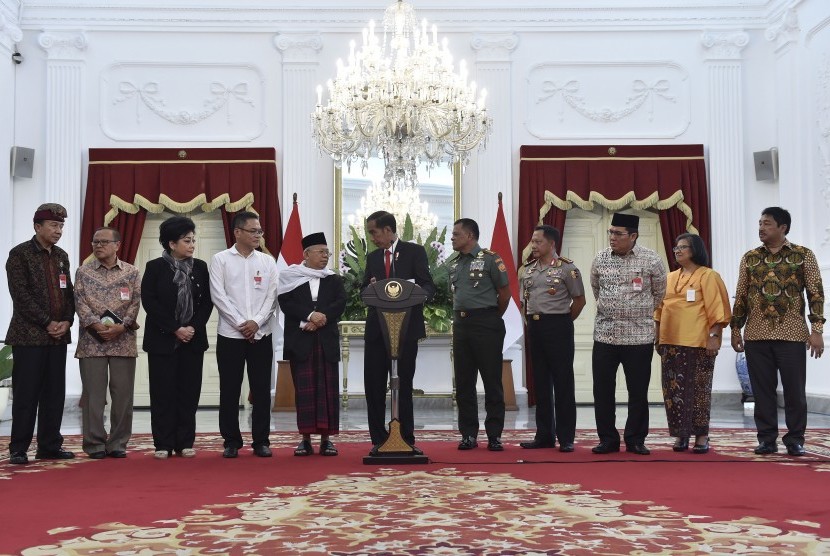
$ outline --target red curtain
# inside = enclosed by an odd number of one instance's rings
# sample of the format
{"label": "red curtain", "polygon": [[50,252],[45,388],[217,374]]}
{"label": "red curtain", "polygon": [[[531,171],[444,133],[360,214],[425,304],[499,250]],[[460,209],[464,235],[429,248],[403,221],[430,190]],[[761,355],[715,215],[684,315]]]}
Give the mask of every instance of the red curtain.
{"label": "red curtain", "polygon": [[[521,146],[518,236],[518,262],[520,266],[526,260],[533,228],[540,223],[551,224],[564,233],[567,210],[575,207],[591,210],[595,203],[615,212],[629,208],[658,210],[666,254],[670,253],[676,236],[687,231],[699,234],[711,253],[708,190],[702,145],[658,145],[650,146]],[[535,405],[531,362],[528,356],[526,361],[529,405]],[[677,266],[672,257],[667,257],[672,267]]]}
{"label": "red curtain", "polygon": [[281,210],[279,204],[274,148],[251,148],[247,149],[90,149],[90,160],[81,234],[80,254],[82,261],[91,254],[90,242],[96,228],[108,225],[118,229],[122,236],[121,259],[131,263],[135,260],[147,212],[161,212],[166,209],[178,213],[221,210],[227,245],[234,243],[229,225],[235,213],[244,210],[252,210],[260,215],[261,226],[265,230],[264,249],[276,257],[282,244]]}

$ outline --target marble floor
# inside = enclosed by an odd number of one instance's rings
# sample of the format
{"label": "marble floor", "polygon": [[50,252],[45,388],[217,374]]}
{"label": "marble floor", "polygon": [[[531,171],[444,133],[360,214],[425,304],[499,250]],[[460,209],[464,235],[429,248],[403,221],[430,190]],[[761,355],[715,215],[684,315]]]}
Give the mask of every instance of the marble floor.
{"label": "marble floor", "polygon": [[[424,430],[457,430],[457,413],[450,400],[445,398],[415,398],[416,428]],[[745,410],[737,399],[717,402],[712,409],[711,422],[712,428],[755,428],[751,410]],[[351,398],[348,408],[341,410],[341,430],[367,430],[365,407],[365,401],[361,398]],[[506,412],[505,430],[535,429],[535,417],[533,408],[527,408],[526,399],[517,395],[518,410]],[[197,432],[218,432],[218,409],[199,409],[197,416]],[[271,418],[271,426],[274,431],[296,431],[295,412],[273,412]],[[65,411],[62,429],[62,434],[80,434],[81,428],[80,411],[73,408]],[[595,428],[593,406],[578,406],[577,428],[590,430]],[[134,433],[150,433],[150,412],[146,409],[137,409],[134,414]],[[650,428],[655,429],[666,428],[665,412],[662,405],[652,405],[650,412]],[[810,413],[808,419],[808,428],[830,428],[830,415]],[[250,409],[240,409],[240,423],[243,431],[250,431]],[[617,410],[617,424],[621,429],[624,424],[627,413],[625,405],[618,405]],[[0,423],[0,436],[9,436],[11,421],[3,419]],[[778,414],[781,427],[785,430],[783,410]],[[479,417],[483,423],[483,409]],[[5,417],[10,417],[7,409]]]}

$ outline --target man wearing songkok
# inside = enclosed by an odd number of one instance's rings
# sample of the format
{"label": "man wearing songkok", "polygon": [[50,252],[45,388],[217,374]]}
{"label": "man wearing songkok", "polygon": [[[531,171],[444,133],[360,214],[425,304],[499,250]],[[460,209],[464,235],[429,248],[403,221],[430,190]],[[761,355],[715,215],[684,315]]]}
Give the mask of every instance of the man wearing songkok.
{"label": "man wearing songkok", "polygon": [[648,393],[655,336],[654,312],[661,302],[666,291],[667,273],[665,266],[656,252],[637,244],[639,219],[636,215],[615,213],[608,231],[609,246],[597,254],[592,265],[590,279],[594,297],[597,302],[592,360],[595,415],[599,444],[592,449],[593,453],[603,454],[620,451],[620,436],[616,426],[615,405],[616,376],[619,365],[622,364],[628,393],[628,415],[624,432],[626,451],[642,455],[650,454],[644,442],[648,432]]}
{"label": "man wearing songkok", "polygon": [[14,364],[12,378],[13,393],[11,434],[9,448],[11,464],[28,464],[27,452],[34,434],[34,427],[37,419],[37,459],[71,459],[75,454],[62,449],[63,439],[60,433],[65,397],[65,373],[67,346],[71,341],[70,328],[74,319],[75,306],[67,252],[56,245],[61,238],[67,212],[60,204],[49,203],[39,206],[33,217],[34,237],[16,246],[10,252],[6,264],[7,278],[13,306],[13,312],[5,343],[12,346]]}
{"label": "man wearing songkok", "polygon": [[[101,459],[105,457],[124,458],[132,430],[134,381],[137,353],[136,333],[141,294],[141,279],[137,268],[119,259],[117,254],[121,244],[120,232],[112,228],[98,228],[92,237],[93,259],[77,269],[75,285],[75,298],[80,327],[80,333],[75,356],[79,359],[82,386],[82,414],[83,450],[92,459]],[[109,436],[104,425],[104,414],[109,389],[111,399]]]}
{"label": "man wearing songkok", "polygon": [[338,452],[329,437],[339,432],[339,389],[338,385],[340,352],[338,323],[346,305],[346,295],[342,278],[327,267],[331,255],[323,233],[314,233],[302,238],[304,263],[292,265],[279,274],[278,301],[280,309],[285,315],[284,346],[284,357],[290,361],[292,377],[294,382],[298,429],[303,438],[295,451],[295,456],[307,456],[313,453],[311,434],[320,434],[320,453],[325,456],[335,456]]}

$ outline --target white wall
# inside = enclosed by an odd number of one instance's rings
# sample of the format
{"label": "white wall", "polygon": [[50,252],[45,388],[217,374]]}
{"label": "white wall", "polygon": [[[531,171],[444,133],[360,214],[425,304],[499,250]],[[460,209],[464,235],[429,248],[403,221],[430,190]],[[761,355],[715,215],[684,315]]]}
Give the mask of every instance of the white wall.
{"label": "white wall", "polygon": [[[518,192],[519,146],[526,144],[636,144],[703,143],[714,160],[735,160],[730,179],[711,192],[721,217],[739,232],[712,236],[726,277],[735,275],[739,254],[756,243],[755,222],[762,207],[779,204],[791,209],[796,220],[792,239],[815,248],[826,275],[830,256],[824,241],[830,182],[830,139],[820,134],[830,123],[821,95],[829,95],[830,37],[827,0],[726,0],[717,4],[701,0],[598,0],[545,2],[484,0],[454,3],[426,0],[413,2],[419,15],[438,25],[440,35],[447,36],[456,60],[466,59],[476,80],[496,93],[487,99],[498,130],[484,156],[474,157],[462,179],[462,214],[480,221],[483,243],[488,244],[495,217],[497,191],[504,191],[507,216],[514,242]],[[277,147],[283,218],[289,216],[291,193],[299,192],[303,228],[333,234],[332,165],[312,146],[308,114],[316,99],[314,85],[325,82],[369,18],[380,20],[387,0],[366,0],[338,5],[322,0],[290,4],[275,0],[239,7],[217,0],[199,2],[188,0],[98,3],[63,0],[22,1],[22,39],[13,31],[19,6],[16,0],[0,0],[5,19],[0,24],[0,114],[15,127],[0,126],[0,153],[11,143],[37,148],[35,178],[11,182],[0,174],[0,196],[12,189],[0,226],[0,251],[30,236],[30,213],[50,196],[58,196],[72,206],[62,247],[76,254],[85,175],[58,157],[84,161],[88,147]],[[711,60],[726,58],[740,71],[736,91],[724,91],[741,114],[739,130],[712,121]],[[778,182],[755,182],[751,152],[778,146],[786,173]],[[163,109],[199,113],[210,99],[213,82],[235,91],[221,110],[195,123],[180,123]],[[537,103],[544,81],[578,81],[583,113],[554,96]],[[650,85],[662,79],[670,85],[628,115],[613,115],[627,105],[636,78]],[[738,391],[730,349],[724,349],[717,367],[714,390]],[[823,361],[810,364],[809,393],[830,397],[830,364]],[[48,135],[68,121],[78,123],[80,136],[66,143]],[[167,104],[153,112],[135,93],[156,82],[146,100],[163,99]],[[5,52],[17,40],[26,63],[13,69]],[[55,110],[48,99],[64,102],[77,96],[79,115]],[[724,128],[729,132],[734,155],[713,140]],[[0,329],[9,319],[9,301],[0,295]],[[80,76],[80,82],[62,79],[54,69],[66,67]],[[724,45],[705,42],[706,31],[724,40]],[[727,199],[741,199],[740,204],[723,209]],[[709,160],[709,175],[723,175]],[[612,116],[597,115],[607,107]]]}

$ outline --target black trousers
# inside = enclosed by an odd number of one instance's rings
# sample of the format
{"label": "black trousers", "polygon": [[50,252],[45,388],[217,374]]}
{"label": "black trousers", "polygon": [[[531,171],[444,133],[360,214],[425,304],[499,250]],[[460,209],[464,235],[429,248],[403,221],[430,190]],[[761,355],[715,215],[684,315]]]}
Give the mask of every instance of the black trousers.
{"label": "black trousers", "polygon": [[615,345],[598,342],[594,342],[592,357],[593,377],[593,388],[597,434],[602,442],[619,445],[620,437],[616,425],[616,402],[615,395],[617,370],[621,363],[623,367],[628,394],[628,415],[624,432],[625,445],[643,444],[648,433],[649,418],[648,407],[648,389],[651,373],[651,362],[654,350],[653,344],[631,345]]}
{"label": "black trousers", "polygon": [[192,448],[195,440],[196,422],[196,415],[201,391],[204,351],[189,344],[180,344],[172,354],[162,354],[148,353],[148,361],[151,413],[151,426],[155,449],[159,451],[180,451],[187,448]]}
{"label": "black trousers", "polygon": [[[364,358],[364,389],[367,406],[367,417],[372,445],[377,445],[385,441],[388,435],[386,415],[386,405],[387,385],[391,370],[391,360],[382,337],[365,341]],[[402,340],[400,355],[397,362],[397,370],[399,378],[399,420],[403,439],[411,444],[415,444],[414,428],[413,385],[418,349],[418,338],[406,336]]]}
{"label": "black trousers", "polygon": [[273,360],[272,336],[270,334],[253,343],[247,340],[218,336],[216,353],[220,382],[220,403],[219,418],[220,432],[224,440],[224,446],[240,448],[244,445],[239,424],[239,405],[242,381],[246,366],[252,406],[252,447],[268,446],[270,442],[271,399],[270,395]]}
{"label": "black trousers", "polygon": [[10,453],[27,451],[34,435],[35,424],[37,420],[37,450],[45,452],[58,451],[62,446],[63,438],[60,432],[64,407],[67,345],[63,344],[46,346],[12,346],[12,352],[14,363],[12,374],[13,401],[12,406],[12,423],[9,449]]}
{"label": "black trousers", "polygon": [[783,389],[785,412],[785,421],[788,431],[782,438],[785,445],[803,444],[807,421],[806,382],[806,348],[804,342],[780,341],[746,341],[745,350],[750,380],[755,401],[754,417],[759,441],[776,442],[778,435],[777,391],[779,370]]}
{"label": "black trousers", "polygon": [[558,437],[560,444],[574,443],[577,413],[575,398],[575,387],[573,363],[574,359],[574,324],[569,313],[558,315],[543,315],[540,320],[528,320],[528,327],[536,401],[536,441],[552,445]]}
{"label": "black trousers", "polygon": [[485,408],[486,414],[484,425],[488,438],[500,438],[504,425],[505,407],[502,380],[502,351],[505,333],[504,322],[496,310],[473,314],[464,318],[456,317],[453,322],[453,355],[459,430],[462,435],[476,437],[479,431],[478,407],[476,386],[478,374],[480,373],[485,392]]}

